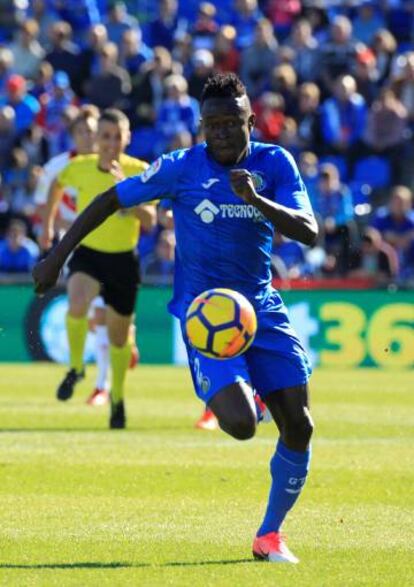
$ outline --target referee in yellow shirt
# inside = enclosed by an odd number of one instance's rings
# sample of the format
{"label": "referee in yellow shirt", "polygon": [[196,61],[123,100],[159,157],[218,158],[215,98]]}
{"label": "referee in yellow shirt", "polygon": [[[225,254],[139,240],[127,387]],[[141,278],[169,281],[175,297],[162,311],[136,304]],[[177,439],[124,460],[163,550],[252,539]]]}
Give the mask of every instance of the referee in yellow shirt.
{"label": "referee in yellow shirt", "polygon": [[[126,211],[120,211],[109,218],[83,240],[68,262],[69,276],[67,285],[69,301],[69,308],[67,316],[67,329],[70,353],[70,368],[57,390],[57,399],[66,401],[72,396],[76,383],[84,377],[83,353],[88,327],[87,315],[90,304],[97,295],[102,295],[107,306],[107,325],[110,344],[110,357],[112,374],[110,428],[125,428],[124,383],[130,359],[131,349],[128,340],[128,331],[132,321],[139,282],[139,263],[136,251],[141,226],[150,230],[156,222],[156,207],[146,204]],[[76,190],[77,212],[82,212],[97,194],[108,189],[121,179],[142,173],[148,166],[145,162],[128,156],[123,153],[130,140],[129,120],[120,110],[108,109],[102,113],[99,120],[97,137],[98,153],[75,157],[58,176],[52,188],[44,219],[44,233],[53,236],[54,221],[63,192],[63,187],[69,185]]]}

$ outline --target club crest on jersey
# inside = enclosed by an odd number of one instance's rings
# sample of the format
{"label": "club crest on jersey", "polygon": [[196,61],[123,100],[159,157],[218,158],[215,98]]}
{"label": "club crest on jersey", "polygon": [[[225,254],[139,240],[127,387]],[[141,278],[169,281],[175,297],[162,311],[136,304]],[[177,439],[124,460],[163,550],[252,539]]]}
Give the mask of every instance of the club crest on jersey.
{"label": "club crest on jersey", "polygon": [[256,171],[252,171],[251,173],[255,189],[259,192],[266,188],[267,183],[263,173]]}
{"label": "club crest on jersey", "polygon": [[154,161],[140,176],[142,183],[146,183],[149,179],[157,173],[161,167],[162,161],[161,157],[160,157]]}

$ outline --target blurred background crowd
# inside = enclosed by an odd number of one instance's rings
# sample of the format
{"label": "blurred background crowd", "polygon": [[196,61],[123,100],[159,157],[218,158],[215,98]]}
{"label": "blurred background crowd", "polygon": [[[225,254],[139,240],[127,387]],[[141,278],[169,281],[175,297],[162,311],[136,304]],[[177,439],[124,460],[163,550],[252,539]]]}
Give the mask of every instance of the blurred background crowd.
{"label": "blurred background crowd", "polygon": [[[297,160],[321,227],[319,242],[310,250],[276,235],[273,250],[273,275],[285,281],[333,279],[357,280],[371,286],[414,287],[414,220],[413,201],[414,171],[414,0],[341,1],[259,0],[218,0],[207,2],[188,0],[0,0],[0,275],[28,272],[39,254],[36,239],[41,224],[33,196],[44,165],[50,158],[73,147],[69,129],[82,104],[121,108],[130,118],[132,135],[128,153],[149,161],[163,153],[203,141],[198,130],[199,99],[203,85],[212,72],[237,72],[245,83],[258,119],[253,139],[280,144],[290,150]],[[141,238],[140,250],[145,281],[162,285],[172,282],[175,240],[172,228],[161,218],[158,228]]]}

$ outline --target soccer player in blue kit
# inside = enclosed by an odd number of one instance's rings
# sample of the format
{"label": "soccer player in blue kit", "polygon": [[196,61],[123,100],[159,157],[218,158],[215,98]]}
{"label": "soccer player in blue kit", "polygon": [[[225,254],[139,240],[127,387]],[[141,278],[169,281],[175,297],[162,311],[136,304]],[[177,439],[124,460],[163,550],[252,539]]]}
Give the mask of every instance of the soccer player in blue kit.
{"label": "soccer player in blue kit", "polygon": [[272,415],[280,434],[270,466],[272,480],[265,516],[253,542],[253,553],[256,558],[277,562],[299,562],[287,546],[280,532],[281,525],[298,498],[307,477],[310,459],[310,442],[313,426],[308,403],[309,360],[290,323],[286,309],[278,293],[271,287],[270,254],[274,230],[305,244],[312,244],[317,236],[317,226],[304,185],[292,156],[279,146],[249,141],[255,118],[244,86],[235,74],[216,74],[206,82],[201,99],[201,122],[206,142],[190,148],[163,155],[141,175],[126,179],[97,197],[80,215],[61,241],[33,271],[36,291],[41,294],[54,285],[66,258],[83,238],[117,210],[160,198],[170,198],[174,214],[177,245],[177,257],[174,296],[169,309],[184,322],[186,308],[196,295],[209,288],[224,287],[240,291],[254,305],[258,319],[258,330],[254,342],[244,355],[223,362],[205,357],[187,345],[190,367],[196,393],[214,412],[222,429],[236,439],[243,440],[253,437],[258,423],[252,389],[258,392]]}

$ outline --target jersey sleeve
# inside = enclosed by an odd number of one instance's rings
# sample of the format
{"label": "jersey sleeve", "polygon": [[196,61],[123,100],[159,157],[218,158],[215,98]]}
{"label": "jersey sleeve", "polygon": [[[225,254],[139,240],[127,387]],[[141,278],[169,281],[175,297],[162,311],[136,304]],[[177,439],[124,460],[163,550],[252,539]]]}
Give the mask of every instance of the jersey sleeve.
{"label": "jersey sleeve", "polygon": [[164,155],[157,159],[142,173],[133,177],[124,180],[116,185],[116,189],[119,201],[122,207],[128,208],[146,202],[158,199],[167,198],[174,198],[175,196],[177,182],[183,169],[186,151],[180,150]]}
{"label": "jersey sleeve", "polygon": [[272,164],[272,168],[276,170],[275,185],[275,201],[284,206],[296,210],[301,210],[308,213],[313,214],[312,208],[307,191],[296,164],[292,155],[283,148],[273,153],[274,162]]}
{"label": "jersey sleeve", "polygon": [[38,182],[34,195],[34,201],[36,205],[42,205],[46,204],[51,186],[53,182],[68,163],[68,157],[66,153],[53,158],[43,167],[43,171]]}
{"label": "jersey sleeve", "polygon": [[73,184],[72,177],[73,179],[73,168],[75,164],[75,158],[66,165],[59,173],[56,178],[58,184],[62,187],[68,186]]}
{"label": "jersey sleeve", "polygon": [[49,174],[45,169],[39,179],[33,198],[34,203],[39,206],[47,203],[48,197],[49,192],[54,178],[51,174]]}

